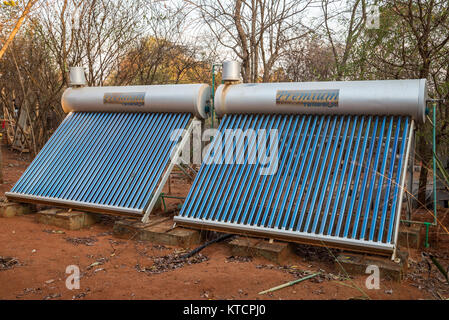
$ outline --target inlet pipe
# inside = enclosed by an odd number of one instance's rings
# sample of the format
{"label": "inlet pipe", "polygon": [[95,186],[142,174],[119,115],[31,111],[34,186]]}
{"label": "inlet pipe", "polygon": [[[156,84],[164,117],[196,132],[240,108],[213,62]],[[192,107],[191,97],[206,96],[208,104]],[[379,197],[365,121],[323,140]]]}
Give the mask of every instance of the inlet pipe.
{"label": "inlet pipe", "polygon": [[212,64],[212,84],[211,97],[212,101],[211,112],[211,128],[214,128],[214,124],[215,108],[215,67],[220,67],[223,65],[221,64]]}

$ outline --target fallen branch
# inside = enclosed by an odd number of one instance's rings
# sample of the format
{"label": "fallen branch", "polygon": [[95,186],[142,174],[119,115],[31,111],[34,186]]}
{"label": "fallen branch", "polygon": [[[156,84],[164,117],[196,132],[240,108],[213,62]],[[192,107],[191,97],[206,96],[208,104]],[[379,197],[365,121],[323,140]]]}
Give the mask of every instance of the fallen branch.
{"label": "fallen branch", "polygon": [[274,287],[264,291],[259,292],[258,294],[261,295],[266,293],[275,291],[283,288],[288,287],[303,281],[307,280],[316,276],[320,274],[320,272],[310,275],[307,276],[300,279],[294,280],[284,284]]}
{"label": "fallen branch", "polygon": [[439,262],[433,255],[429,255],[430,258],[434,264],[443,276],[444,276],[448,283],[449,283],[449,267],[448,270],[445,270],[441,264]]}

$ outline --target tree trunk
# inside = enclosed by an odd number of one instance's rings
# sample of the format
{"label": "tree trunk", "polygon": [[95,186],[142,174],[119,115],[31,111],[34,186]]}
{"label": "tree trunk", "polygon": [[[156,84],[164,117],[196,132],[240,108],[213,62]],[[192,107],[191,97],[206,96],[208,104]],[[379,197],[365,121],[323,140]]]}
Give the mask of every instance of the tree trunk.
{"label": "tree trunk", "polygon": [[[3,184],[4,180],[3,179],[3,163],[2,148],[4,139],[3,136],[0,142],[0,184]],[[5,129],[5,133],[6,135],[6,131]]]}
{"label": "tree trunk", "polygon": [[24,10],[24,11],[18,20],[10,35],[9,36],[3,46],[0,50],[0,60],[8,47],[13,40],[15,36],[19,30],[29,12],[36,1],[37,0],[30,0],[27,4]]}
{"label": "tree trunk", "polygon": [[418,145],[418,153],[421,157],[422,163],[419,179],[418,200],[418,207],[426,207],[426,194],[427,178],[429,170],[428,169],[430,165],[431,155],[429,148],[424,139],[419,139],[421,140]]}
{"label": "tree trunk", "polygon": [[[422,161],[422,165],[420,173],[419,181],[418,198],[418,207],[426,207],[426,195],[427,177],[432,157],[432,151],[427,143],[424,137],[426,131],[424,126],[423,129],[423,136],[420,140],[418,146],[418,152],[421,157]],[[423,64],[419,73],[419,79],[426,79],[429,77],[430,69],[430,55],[426,47],[421,55],[423,60]],[[426,34],[426,40],[428,37],[428,31]]]}
{"label": "tree trunk", "polygon": [[426,195],[427,175],[428,173],[427,164],[424,164],[424,160],[420,172],[419,180],[418,199],[418,208],[422,208],[421,207],[425,208],[426,206]]}

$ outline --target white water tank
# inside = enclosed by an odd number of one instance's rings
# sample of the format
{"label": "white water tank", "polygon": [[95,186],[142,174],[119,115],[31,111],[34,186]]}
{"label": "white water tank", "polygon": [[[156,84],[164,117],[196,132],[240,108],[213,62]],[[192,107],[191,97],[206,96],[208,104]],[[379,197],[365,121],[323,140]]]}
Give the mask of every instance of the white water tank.
{"label": "white water tank", "polygon": [[353,114],[364,115],[395,115],[410,116],[416,121],[421,123],[425,122],[427,93],[426,79],[413,79],[411,80],[389,80],[355,81],[315,82],[262,83],[226,84],[219,86],[215,94],[215,107],[216,113],[220,117],[226,114],[245,113],[280,114],[328,114],[349,115]]}
{"label": "white water tank", "polygon": [[211,89],[209,85],[205,84],[178,84],[177,85],[117,86],[68,88],[63,94],[61,99],[63,110],[67,112],[166,112],[191,113],[200,118],[207,118],[205,107],[211,95]]}

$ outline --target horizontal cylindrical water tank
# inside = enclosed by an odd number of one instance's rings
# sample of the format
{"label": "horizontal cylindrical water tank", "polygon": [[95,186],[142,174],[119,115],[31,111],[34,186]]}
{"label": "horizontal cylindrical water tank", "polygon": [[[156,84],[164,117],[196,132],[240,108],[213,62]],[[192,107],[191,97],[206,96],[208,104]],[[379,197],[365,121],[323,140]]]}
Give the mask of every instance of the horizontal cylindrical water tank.
{"label": "horizontal cylindrical water tank", "polygon": [[196,116],[202,118],[206,118],[206,104],[210,97],[211,93],[210,86],[206,84],[179,84],[177,85],[160,85],[138,86],[114,86],[96,87],[68,88],[64,93],[62,97],[62,107],[65,112],[154,112],[167,112],[192,113]]}
{"label": "horizontal cylindrical water tank", "polygon": [[412,80],[388,80],[317,82],[289,83],[266,83],[250,84],[220,85],[215,95],[215,109],[218,116],[236,113],[291,114],[337,114],[344,115],[349,114],[372,115],[397,115],[410,116],[418,122],[425,122],[427,92],[426,79],[414,79]]}

